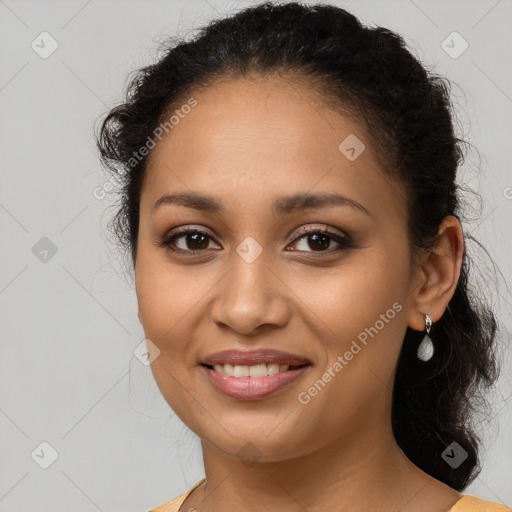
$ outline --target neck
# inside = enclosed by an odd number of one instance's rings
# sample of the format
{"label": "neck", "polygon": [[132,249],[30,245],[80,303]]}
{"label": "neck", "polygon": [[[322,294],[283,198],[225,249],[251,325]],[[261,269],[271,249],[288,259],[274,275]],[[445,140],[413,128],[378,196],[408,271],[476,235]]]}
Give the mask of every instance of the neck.
{"label": "neck", "polygon": [[206,482],[196,504],[202,512],[217,512],[228,510],[248,512],[266,510],[283,512],[301,510],[350,510],[354,512],[366,512],[370,507],[381,511],[390,510],[412,511],[429,510],[421,507],[421,497],[425,498],[427,491],[445,491],[438,498],[443,501],[440,510],[447,510],[459,496],[455,491],[429,476],[414,465],[399,448],[389,426],[388,430],[370,429],[342,439],[337,439],[313,452],[285,460],[252,463],[224,453],[208,442],[202,441]]}

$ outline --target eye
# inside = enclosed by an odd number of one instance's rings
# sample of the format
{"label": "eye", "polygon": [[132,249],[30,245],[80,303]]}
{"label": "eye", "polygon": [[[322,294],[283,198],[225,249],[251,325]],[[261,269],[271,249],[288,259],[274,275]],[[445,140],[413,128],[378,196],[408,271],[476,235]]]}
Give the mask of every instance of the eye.
{"label": "eye", "polygon": [[[206,233],[197,229],[193,229],[186,227],[178,228],[163,239],[159,244],[160,247],[163,247],[172,252],[185,252],[193,254],[197,254],[207,249],[209,244],[208,240],[212,238]],[[177,239],[181,242],[176,243]],[[177,244],[178,248],[175,247]]]}
{"label": "eye", "polygon": [[[298,249],[299,252],[309,252],[334,253],[353,246],[352,242],[349,236],[340,232],[332,231],[325,228],[313,228],[300,230],[291,241],[294,242],[303,242],[303,248]],[[191,255],[196,255],[210,248],[208,243],[214,239],[206,232],[188,227],[182,227],[176,229],[164,238],[158,245],[174,253],[187,253]],[[338,244],[338,248],[332,249],[331,244],[333,241]],[[308,247],[313,250],[308,251]]]}
{"label": "eye", "polygon": [[[353,247],[352,241],[348,235],[325,228],[315,228],[311,229],[304,229],[298,232],[299,237],[294,239],[294,241],[302,242],[302,248],[297,249],[301,252],[305,252],[336,253],[344,249]],[[333,250],[331,248],[330,250],[332,241],[339,246]],[[310,252],[307,248],[312,249]]]}

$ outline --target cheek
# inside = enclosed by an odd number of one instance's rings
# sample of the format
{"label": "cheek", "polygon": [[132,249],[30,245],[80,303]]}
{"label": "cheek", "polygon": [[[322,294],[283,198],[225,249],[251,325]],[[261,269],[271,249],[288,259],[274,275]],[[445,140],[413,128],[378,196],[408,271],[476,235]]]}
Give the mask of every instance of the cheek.
{"label": "cheek", "polygon": [[137,265],[135,277],[136,291],[140,318],[147,337],[153,337],[161,344],[165,344],[170,337],[172,337],[177,327],[182,327],[184,322],[180,321],[187,316],[205,295],[207,288],[201,282],[194,273],[191,267],[186,268],[173,265],[160,254],[150,249],[141,248],[137,256]]}
{"label": "cheek", "polygon": [[[307,303],[322,321],[317,334],[326,352],[320,363],[318,372],[302,389],[300,412],[303,429],[322,432],[325,439],[340,436],[340,428],[347,433],[371,422],[370,417],[374,414],[384,414],[389,404],[395,369],[406,327],[406,320],[404,300],[405,294],[400,291],[406,289],[405,273],[400,271],[402,262],[393,263],[393,259],[379,253],[359,260],[351,269],[338,270],[323,281],[309,284],[309,288],[302,288],[303,297],[317,297]],[[322,285],[326,293],[318,294],[318,287]]]}
{"label": "cheek", "polygon": [[[332,272],[305,282],[301,286],[301,299],[312,308],[332,334],[337,335],[345,340],[355,336],[366,328],[371,326],[397,302],[404,307],[403,303],[408,285],[405,269],[407,264],[397,253],[389,254],[376,248],[362,250],[349,261]],[[398,305],[387,315],[395,318]]]}
{"label": "cheek", "polygon": [[[395,367],[407,326],[405,311],[408,285],[406,268],[408,264],[406,252],[397,247],[395,252],[386,250],[375,245],[370,249],[361,250],[346,266],[338,268],[321,280],[310,281],[307,288],[303,286],[301,292],[304,301],[322,321],[321,332],[317,332],[319,339],[323,338],[326,354],[321,363],[324,367],[322,371],[332,368],[336,361],[341,362],[336,374],[343,377],[333,380],[332,389],[334,395],[339,396],[349,389],[357,389],[360,396],[367,394],[368,401],[384,385],[392,385]],[[342,399],[350,402],[350,396]]]}
{"label": "cheek", "polygon": [[195,419],[190,416],[190,407],[191,395],[196,397],[195,384],[189,373],[194,362],[190,349],[191,332],[199,319],[193,317],[208,288],[198,283],[196,278],[191,277],[176,267],[172,270],[168,263],[159,261],[159,257],[142,250],[138,253],[136,276],[136,292],[141,323],[143,327],[145,337],[151,340],[161,351],[150,367],[156,383],[163,397],[176,414],[192,425]]}

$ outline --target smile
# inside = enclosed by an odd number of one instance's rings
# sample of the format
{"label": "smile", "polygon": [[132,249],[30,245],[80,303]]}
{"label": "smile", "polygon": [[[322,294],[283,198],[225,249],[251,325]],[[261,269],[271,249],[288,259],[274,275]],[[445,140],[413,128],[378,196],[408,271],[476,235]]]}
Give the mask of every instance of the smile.
{"label": "smile", "polygon": [[217,364],[213,366],[203,364],[200,366],[215,389],[232,398],[243,400],[254,400],[266,398],[288,387],[297,381],[312,364],[307,363],[300,366],[295,366],[272,364],[261,364],[250,366],[245,365]]}

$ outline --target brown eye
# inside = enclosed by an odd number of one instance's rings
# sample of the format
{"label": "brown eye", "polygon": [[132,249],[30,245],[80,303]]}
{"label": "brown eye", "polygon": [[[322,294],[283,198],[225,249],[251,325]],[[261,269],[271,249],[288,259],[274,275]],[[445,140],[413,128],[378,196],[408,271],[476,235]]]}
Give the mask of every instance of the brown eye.
{"label": "brown eye", "polygon": [[208,234],[198,230],[192,229],[182,229],[177,233],[175,232],[165,237],[159,245],[166,248],[171,251],[176,252],[192,253],[201,252],[208,249],[209,243],[212,239]]}
{"label": "brown eye", "polygon": [[[294,243],[302,242],[302,248],[298,248],[297,250],[303,252],[312,252],[329,253],[336,252],[345,248],[352,247],[351,239],[346,235],[331,231],[327,229],[310,229],[301,233]],[[339,246],[331,251],[333,242]]]}
{"label": "brown eye", "polygon": [[186,249],[195,250],[199,249],[199,250],[208,248],[208,236],[197,232],[193,232],[195,233],[186,234],[175,237],[173,237],[177,240],[184,237]]}
{"label": "brown eye", "polygon": [[321,233],[314,233],[301,238],[306,240],[308,246],[314,251],[329,249],[329,247],[332,241],[332,237]]}
{"label": "brown eye", "polygon": [[[326,253],[331,254],[353,246],[350,237],[346,235],[326,229],[320,229],[316,229],[302,230],[299,235],[293,242],[296,244],[302,242],[302,247],[297,249],[300,252],[310,252],[322,254]],[[203,253],[210,248],[209,243],[214,239],[209,235],[201,230],[186,228],[179,228],[165,237],[158,245],[172,252],[194,255]],[[339,246],[333,248],[333,244]]]}

